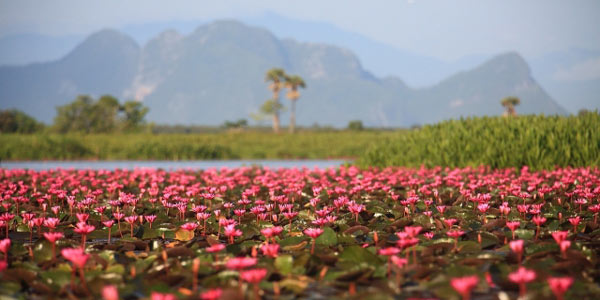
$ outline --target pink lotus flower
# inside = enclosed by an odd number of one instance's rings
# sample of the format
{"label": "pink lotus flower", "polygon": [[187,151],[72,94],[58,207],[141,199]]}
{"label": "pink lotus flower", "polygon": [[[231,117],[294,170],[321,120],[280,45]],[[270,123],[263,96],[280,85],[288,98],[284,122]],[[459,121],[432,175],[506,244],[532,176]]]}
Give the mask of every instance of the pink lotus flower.
{"label": "pink lotus flower", "polygon": [[66,248],[61,250],[61,253],[64,258],[68,260],[76,267],[80,269],[84,268],[86,263],[90,256],[90,255],[85,253],[81,248]]}
{"label": "pink lotus flower", "polygon": [[125,221],[130,224],[130,237],[133,237],[133,228],[134,224],[138,221],[138,216],[134,215],[132,215],[124,218]]}
{"label": "pink lotus flower", "polygon": [[8,256],[8,252],[10,248],[11,244],[11,240],[8,238],[6,238],[0,241],[0,252],[3,252],[4,254],[4,260],[6,263]]}
{"label": "pink lotus flower", "polygon": [[514,240],[509,243],[509,245],[511,250],[516,253],[518,257],[518,262],[520,266],[522,258],[523,250],[524,240]]}
{"label": "pink lotus flower", "polygon": [[112,226],[113,226],[115,221],[113,220],[107,220],[102,222],[103,225],[108,228],[108,241],[107,241],[110,245],[111,239],[111,232]]}
{"label": "pink lotus flower", "polygon": [[444,205],[437,205],[436,208],[440,213],[441,214],[443,215],[446,210],[447,207]]}
{"label": "pink lotus flower", "polygon": [[310,237],[314,239],[315,239],[321,235],[324,232],[323,229],[317,228],[308,228],[304,230],[304,233]]}
{"label": "pink lotus flower", "polygon": [[254,298],[252,299],[260,299],[259,292],[259,284],[267,274],[267,270],[263,268],[259,269],[254,269],[240,272],[240,278],[245,281],[253,284]]}
{"label": "pink lotus flower", "polygon": [[119,300],[119,294],[117,289],[116,286],[112,285],[107,285],[102,288],[102,296],[104,300]]}
{"label": "pink lotus flower", "polygon": [[401,258],[397,256],[391,256],[391,260],[392,264],[398,267],[399,268],[403,268],[408,262],[408,260],[404,258]]}
{"label": "pink lotus flower", "polygon": [[229,243],[232,244],[234,243],[234,238],[242,235],[243,234],[241,230],[235,228],[235,224],[229,224],[231,225],[226,225],[224,229],[225,230],[225,234],[229,239]]}
{"label": "pink lotus flower", "polygon": [[535,237],[537,241],[537,237],[538,238],[541,225],[545,223],[547,219],[545,217],[538,215],[537,215],[533,217],[532,220],[536,225],[536,235]]}
{"label": "pink lotus flower", "polygon": [[85,213],[77,213],[76,216],[78,220],[78,222],[82,223],[86,223],[89,218],[89,214]]}
{"label": "pink lotus flower", "polygon": [[392,256],[396,255],[396,254],[400,253],[400,249],[399,249],[395,247],[389,247],[387,248],[383,248],[378,250],[378,254],[381,255],[388,256],[388,262],[387,275],[389,276],[391,273],[392,261],[391,263]]}
{"label": "pink lotus flower", "polygon": [[536,279],[536,273],[533,271],[525,268],[521,266],[516,270],[518,271],[513,272],[508,275],[510,281],[511,281],[518,284],[520,289],[520,297],[524,297],[526,293],[526,284]]}
{"label": "pink lotus flower", "polygon": [[378,250],[378,254],[381,255],[388,256],[392,256],[397,254],[400,253],[400,249],[399,249],[395,247],[390,247],[386,248],[383,248]]}
{"label": "pink lotus flower", "polygon": [[257,261],[257,259],[256,258],[246,257],[235,257],[237,258],[232,258],[227,261],[226,266],[228,269],[239,270],[256,265]]}
{"label": "pink lotus flower", "polygon": [[216,300],[220,298],[221,298],[222,292],[223,291],[219,288],[215,288],[217,289],[212,289],[202,293],[200,296],[200,299],[205,300]]}
{"label": "pink lotus flower", "polygon": [[554,240],[555,240],[557,244],[559,244],[568,237],[568,231],[556,231],[552,233],[552,236]]}
{"label": "pink lotus flower", "polygon": [[452,278],[450,282],[452,287],[460,294],[463,300],[470,300],[471,290],[478,285],[479,280],[478,276],[474,275],[470,276]]}
{"label": "pink lotus flower", "polygon": [[568,219],[571,224],[572,224],[573,228],[573,232],[576,233],[577,233],[577,227],[579,224],[581,220],[580,216],[576,216]]}
{"label": "pink lotus flower", "polygon": [[507,217],[511,210],[511,208],[509,207],[507,202],[504,202],[499,208],[500,212]]}
{"label": "pink lotus flower", "polygon": [[157,216],[155,215],[146,215],[145,217],[144,215],[144,219],[150,224],[150,230],[152,227],[152,223],[156,220]]}
{"label": "pink lotus flower", "polygon": [[209,247],[205,248],[206,251],[210,253],[219,252],[226,248],[227,247],[223,244],[215,244]]}
{"label": "pink lotus flower", "polygon": [[511,230],[512,234],[512,238],[514,241],[515,237],[515,230],[519,228],[520,224],[520,222],[518,221],[508,221],[510,222],[506,222],[506,226]]}
{"label": "pink lotus flower", "polygon": [[103,221],[102,224],[106,227],[110,229],[114,224],[116,222],[113,220],[106,220],[108,221]]}
{"label": "pink lotus flower", "polygon": [[94,231],[95,230],[95,226],[91,225],[81,222],[77,223],[76,227],[73,231],[81,235],[86,235]]}
{"label": "pink lotus flower", "polygon": [[573,284],[574,280],[572,277],[551,277],[547,279],[548,285],[549,283],[550,288],[558,300],[562,300],[564,299],[564,295],[569,288]]}
{"label": "pink lotus flower", "polygon": [[259,269],[254,269],[240,272],[240,276],[244,281],[255,284],[259,283],[265,277],[267,273],[267,270],[263,268]]}
{"label": "pink lotus flower", "polygon": [[60,222],[61,221],[57,218],[46,218],[44,221],[44,226],[48,227],[52,232],[56,227],[57,227]]}
{"label": "pink lotus flower", "polygon": [[48,232],[50,233],[45,233],[43,234],[46,239],[52,244],[52,260],[55,260],[56,256],[56,254],[55,245],[57,240],[63,238],[64,236],[62,233],[58,232]]}
{"label": "pink lotus flower", "polygon": [[262,229],[261,230],[261,234],[263,234],[267,240],[268,243],[269,238],[272,238],[278,235],[282,232],[283,228],[280,226],[275,226],[273,227],[269,227]]}
{"label": "pink lotus flower", "polygon": [[198,226],[198,224],[194,222],[189,222],[180,226],[181,228],[182,229],[188,231],[195,231]]}
{"label": "pink lotus flower", "polygon": [[174,294],[166,293],[152,292],[150,298],[152,300],[175,300],[177,299],[175,295]]}
{"label": "pink lotus flower", "polygon": [[48,233],[43,233],[44,236],[49,242],[54,243],[59,239],[63,238],[64,237],[63,233],[59,232],[46,232]]}
{"label": "pink lotus flower", "polygon": [[445,219],[444,222],[448,228],[450,228],[459,220],[452,218],[448,218],[450,219]]}
{"label": "pink lotus flower", "polygon": [[454,247],[455,251],[457,249],[457,245],[459,237],[463,235],[464,235],[464,231],[460,230],[448,230],[446,234],[450,237],[455,239],[455,243]]}
{"label": "pink lotus flower", "polygon": [[89,225],[85,223],[81,222],[79,222],[74,230],[74,232],[75,232],[81,235],[82,239],[82,248],[85,248],[86,238],[87,235],[95,230],[95,226]]}
{"label": "pink lotus flower", "polygon": [[355,221],[358,222],[358,217],[360,212],[365,209],[365,205],[363,205],[352,202],[348,204],[348,209],[351,213],[355,215]]}
{"label": "pink lotus flower", "polygon": [[477,206],[478,210],[482,213],[485,214],[489,208],[490,207],[488,203],[482,203]]}
{"label": "pink lotus flower", "polygon": [[123,213],[119,212],[114,212],[113,215],[113,217],[119,221],[125,216]]}
{"label": "pink lotus flower", "polygon": [[263,255],[268,256],[274,258],[278,256],[278,252],[280,247],[279,244],[266,244],[261,247],[261,251],[263,252]]}
{"label": "pink lotus flower", "polygon": [[404,229],[407,234],[412,237],[416,237],[422,229],[422,227],[420,226],[405,226],[405,228]]}
{"label": "pink lotus flower", "polygon": [[317,228],[308,228],[304,230],[304,233],[313,239],[313,241],[311,247],[311,254],[314,254],[314,250],[316,242],[316,238],[318,237],[324,232],[323,229]]}

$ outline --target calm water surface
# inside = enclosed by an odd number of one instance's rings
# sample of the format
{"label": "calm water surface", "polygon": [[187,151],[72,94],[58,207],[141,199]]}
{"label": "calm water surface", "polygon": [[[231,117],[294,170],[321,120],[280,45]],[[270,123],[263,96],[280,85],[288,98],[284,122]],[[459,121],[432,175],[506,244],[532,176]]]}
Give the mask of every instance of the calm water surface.
{"label": "calm water surface", "polygon": [[312,169],[316,167],[323,169],[324,168],[337,167],[349,161],[345,160],[214,160],[212,161],[200,160],[198,161],[30,161],[8,162],[0,162],[0,168],[11,169],[22,169],[45,170],[61,168],[64,169],[106,169],[110,170],[119,169],[151,168],[168,170],[187,169],[199,169],[220,168],[224,167],[233,168],[244,166],[251,166],[255,165],[272,168],[302,168],[304,167]]}

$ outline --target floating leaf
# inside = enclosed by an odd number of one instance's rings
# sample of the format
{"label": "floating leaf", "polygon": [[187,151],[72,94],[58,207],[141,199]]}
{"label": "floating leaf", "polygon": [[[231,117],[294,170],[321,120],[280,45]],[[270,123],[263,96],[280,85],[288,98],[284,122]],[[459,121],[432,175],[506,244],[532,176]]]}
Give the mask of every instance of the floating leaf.
{"label": "floating leaf", "polygon": [[274,264],[278,271],[283,275],[287,275],[291,273],[293,266],[293,259],[291,255],[280,255],[275,259],[275,263]]}
{"label": "floating leaf", "polygon": [[359,246],[348,246],[344,250],[339,256],[340,261],[347,264],[353,264],[366,263],[372,265],[377,265],[382,263],[378,256],[374,254],[368,250]]}
{"label": "floating leaf", "polygon": [[300,294],[304,292],[308,285],[308,281],[297,280],[295,279],[288,278],[283,280],[279,283],[279,284],[282,289],[291,291],[295,294]]}
{"label": "floating leaf", "polygon": [[534,230],[524,229],[519,229],[515,230],[516,237],[517,236],[521,239],[528,240],[532,239],[535,235],[535,231]]}
{"label": "floating leaf", "polygon": [[175,239],[179,240],[180,241],[188,241],[194,238],[194,231],[190,231],[182,229],[180,229],[175,232]]}
{"label": "floating leaf", "polygon": [[323,229],[323,234],[321,234],[316,240],[316,244],[318,245],[331,246],[337,245],[338,242],[337,235],[331,228],[327,227],[326,227],[324,228]]}

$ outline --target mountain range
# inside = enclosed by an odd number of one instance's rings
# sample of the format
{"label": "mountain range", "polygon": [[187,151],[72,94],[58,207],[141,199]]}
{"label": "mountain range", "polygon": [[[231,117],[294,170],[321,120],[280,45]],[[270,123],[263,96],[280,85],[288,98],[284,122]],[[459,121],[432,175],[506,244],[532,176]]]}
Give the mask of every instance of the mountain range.
{"label": "mountain range", "polygon": [[[246,25],[238,21],[224,20],[203,25],[186,35],[173,31],[165,31],[151,39],[141,47],[132,37],[118,31],[108,29],[93,33],[60,60],[21,66],[0,66],[0,106],[18,108],[45,122],[51,122],[57,106],[71,101],[80,93],[95,95],[110,94],[127,99],[135,98],[150,106],[149,121],[165,124],[195,124],[218,125],[225,121],[249,117],[271,96],[264,79],[265,72],[272,67],[283,67],[288,73],[302,75],[308,86],[302,91],[297,108],[297,121],[302,125],[314,124],[344,126],[351,120],[361,120],[368,126],[408,126],[467,116],[500,114],[503,110],[498,101],[510,95],[521,97],[522,103],[516,110],[521,113],[567,114],[566,110],[555,102],[533,78],[529,66],[519,54],[513,52],[501,54],[486,61],[475,67],[450,76],[431,86],[416,88],[409,86],[395,76],[377,77],[365,69],[356,55],[347,49],[323,43],[300,42],[293,39],[281,39],[265,29]],[[282,99],[285,106],[289,101]]]}

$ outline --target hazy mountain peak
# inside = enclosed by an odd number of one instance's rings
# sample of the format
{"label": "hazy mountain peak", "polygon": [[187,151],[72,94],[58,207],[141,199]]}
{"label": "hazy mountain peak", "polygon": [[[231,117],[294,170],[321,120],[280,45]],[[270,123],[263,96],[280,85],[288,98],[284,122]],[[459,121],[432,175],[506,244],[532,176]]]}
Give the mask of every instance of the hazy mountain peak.
{"label": "hazy mountain peak", "polygon": [[122,45],[137,48],[139,48],[139,46],[135,40],[129,36],[119,31],[113,29],[107,28],[108,29],[103,29],[92,34],[81,43],[78,47],[84,47],[88,45],[107,47],[106,46]]}
{"label": "hazy mountain peak", "polygon": [[493,57],[478,68],[483,69],[487,71],[493,71],[497,73],[509,72],[515,75],[529,76],[532,73],[528,64],[520,54],[516,52],[506,52]]}
{"label": "hazy mountain peak", "polygon": [[264,28],[252,26],[247,25],[239,21],[232,19],[222,19],[224,20],[219,20],[206,24],[198,26],[196,30],[190,36],[199,35],[213,34],[226,35],[237,35],[242,33],[246,33],[266,35],[276,38],[273,34]]}
{"label": "hazy mountain peak", "polygon": [[128,56],[137,55],[140,50],[140,48],[136,41],[131,37],[113,29],[104,29],[94,33],[87,38],[62,59],[65,60],[69,60],[83,63],[90,58],[90,55],[100,58],[105,57],[108,59],[112,58],[116,58],[124,55]]}
{"label": "hazy mountain peak", "polygon": [[167,42],[176,41],[180,40],[185,37],[177,31],[173,29],[169,29],[164,31],[150,41],[157,40]]}

